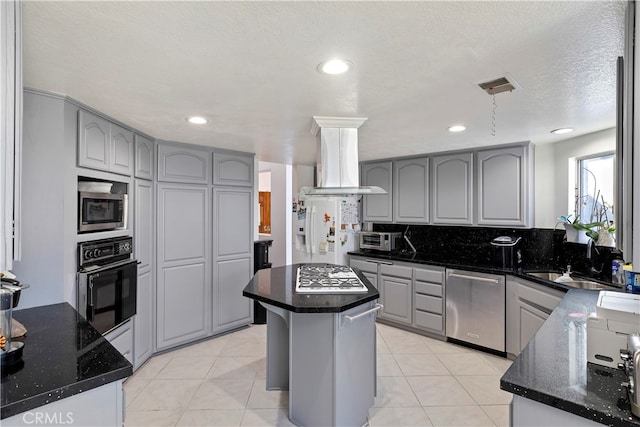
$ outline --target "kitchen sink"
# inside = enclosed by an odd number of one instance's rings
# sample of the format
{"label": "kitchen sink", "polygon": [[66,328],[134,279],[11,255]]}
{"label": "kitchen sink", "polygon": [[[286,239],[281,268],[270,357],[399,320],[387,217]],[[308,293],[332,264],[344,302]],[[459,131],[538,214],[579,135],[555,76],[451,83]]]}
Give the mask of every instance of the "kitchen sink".
{"label": "kitchen sink", "polygon": [[[573,281],[567,282],[558,282],[569,287],[583,289],[608,290],[618,290],[619,288],[612,286],[596,282],[575,277]],[[554,281],[564,274],[559,272],[543,271],[545,272],[526,272],[526,274],[550,281]]]}
{"label": "kitchen sink", "polygon": [[562,273],[554,272],[528,272],[525,274],[551,281],[555,281],[557,278],[562,276]]}

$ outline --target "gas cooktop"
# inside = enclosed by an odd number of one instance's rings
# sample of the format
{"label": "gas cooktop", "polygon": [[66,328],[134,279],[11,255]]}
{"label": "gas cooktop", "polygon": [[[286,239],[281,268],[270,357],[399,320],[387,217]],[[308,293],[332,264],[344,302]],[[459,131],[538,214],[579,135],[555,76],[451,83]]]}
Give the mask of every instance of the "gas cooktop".
{"label": "gas cooktop", "polygon": [[369,290],[362,282],[354,271],[348,266],[328,264],[303,264],[297,269],[296,292],[301,293],[365,293]]}

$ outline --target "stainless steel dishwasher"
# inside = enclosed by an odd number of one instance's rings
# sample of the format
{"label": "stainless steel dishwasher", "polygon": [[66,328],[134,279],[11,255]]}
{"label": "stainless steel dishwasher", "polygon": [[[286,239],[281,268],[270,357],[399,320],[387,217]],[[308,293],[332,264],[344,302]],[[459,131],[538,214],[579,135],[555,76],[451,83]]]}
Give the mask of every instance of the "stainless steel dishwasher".
{"label": "stainless steel dishwasher", "polygon": [[446,336],[455,339],[502,352],[505,351],[505,276],[450,269],[446,269]]}

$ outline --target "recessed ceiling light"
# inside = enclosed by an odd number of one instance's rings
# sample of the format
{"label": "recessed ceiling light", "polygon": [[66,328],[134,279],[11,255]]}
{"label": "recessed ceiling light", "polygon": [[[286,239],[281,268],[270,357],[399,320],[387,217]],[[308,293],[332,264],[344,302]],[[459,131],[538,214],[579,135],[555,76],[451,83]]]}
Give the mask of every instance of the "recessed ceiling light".
{"label": "recessed ceiling light", "polygon": [[574,131],[574,129],[572,128],[561,128],[553,130],[552,129],[551,133],[556,134],[565,134]]}
{"label": "recessed ceiling light", "polygon": [[451,126],[447,129],[451,132],[461,132],[467,129],[466,128],[464,125],[454,125],[452,126]]}
{"label": "recessed ceiling light", "polygon": [[207,119],[203,118],[205,117],[197,116],[191,116],[193,117],[189,117],[186,119],[189,123],[194,124],[205,124],[207,123]]}
{"label": "recessed ceiling light", "polygon": [[340,59],[332,59],[322,63],[318,65],[317,70],[323,73],[334,75],[338,74],[342,74],[346,72],[351,68],[353,64],[349,61]]}

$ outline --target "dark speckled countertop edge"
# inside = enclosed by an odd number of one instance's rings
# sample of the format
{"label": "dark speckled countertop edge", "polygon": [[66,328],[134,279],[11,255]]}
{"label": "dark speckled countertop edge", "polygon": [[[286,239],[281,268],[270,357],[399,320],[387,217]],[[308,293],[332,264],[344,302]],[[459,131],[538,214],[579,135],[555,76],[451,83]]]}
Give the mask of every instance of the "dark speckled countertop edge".
{"label": "dark speckled countertop edge", "polygon": [[[460,269],[488,274],[509,275],[530,281],[558,290],[565,292],[573,288],[562,284],[537,277],[526,272],[545,271],[554,271],[556,270],[546,265],[542,266],[526,265],[521,270],[505,269],[492,266],[488,266],[484,263],[456,262],[444,262],[431,259],[423,254],[400,254],[392,252],[366,251],[356,251],[347,253],[350,255],[369,258],[384,259],[394,261],[418,264]],[[590,278],[588,280],[611,286],[611,284]],[[612,286],[611,290],[623,291],[622,288]]]}
{"label": "dark speckled countertop edge", "polygon": [[[133,374],[133,367],[107,340],[94,329],[67,303],[60,303],[18,310],[14,312],[14,317],[23,323],[27,329],[23,367],[11,368],[3,367],[2,390],[2,405],[0,409],[0,419],[5,419],[116,381],[125,379]],[[94,372],[81,378],[77,373],[78,366],[77,352],[81,349],[67,346],[69,336],[77,346],[79,337],[87,341],[82,342],[82,349],[94,349],[82,354],[96,356],[91,365]],[[52,364],[62,364],[63,370],[72,374],[52,379],[41,375]],[[64,345],[57,352],[55,345]],[[49,321],[41,322],[45,318]]]}

